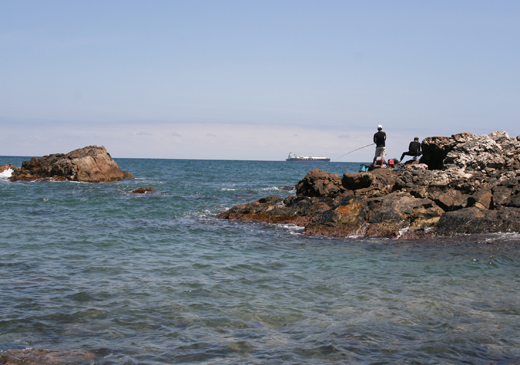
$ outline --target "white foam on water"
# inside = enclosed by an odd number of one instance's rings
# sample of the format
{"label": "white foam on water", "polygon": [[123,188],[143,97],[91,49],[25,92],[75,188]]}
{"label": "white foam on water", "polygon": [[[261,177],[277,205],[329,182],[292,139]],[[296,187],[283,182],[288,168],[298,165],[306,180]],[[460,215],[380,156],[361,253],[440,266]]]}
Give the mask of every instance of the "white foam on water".
{"label": "white foam on water", "polygon": [[485,239],[484,242],[494,242],[498,240],[496,239],[507,240],[512,240],[517,241],[520,237],[520,233],[516,232],[496,232],[498,233],[493,233],[485,234],[491,236],[491,237]]}
{"label": "white foam on water", "polygon": [[277,187],[269,187],[265,188],[260,188],[257,190],[262,191],[266,191],[277,190],[281,190]]}
{"label": "white foam on water", "polygon": [[357,238],[364,238],[366,233],[367,228],[369,224],[368,223],[364,223],[361,227],[359,227],[356,231],[346,237],[354,239]]}
{"label": "white foam on water", "polygon": [[295,189],[288,190],[284,189],[279,188],[281,187],[273,186],[275,187],[257,188],[244,188],[240,189],[234,188],[221,188],[221,191],[241,191],[239,190],[246,191],[294,191]]}
{"label": "white foam on water", "polygon": [[287,230],[290,233],[288,234],[297,235],[301,235],[304,233],[305,229],[304,227],[293,224],[275,224],[278,226],[282,228]]}
{"label": "white foam on water", "polygon": [[401,237],[407,232],[408,232],[408,231],[410,227],[408,226],[407,226],[403,228],[398,231],[398,234],[396,238],[397,239]]}
{"label": "white foam on water", "polygon": [[10,176],[11,178],[13,171],[13,169],[7,169],[0,173],[0,180],[2,180],[7,181]]}
{"label": "white foam on water", "polygon": [[294,188],[290,190],[283,189],[277,186],[273,186],[275,187],[260,188],[256,190],[263,191],[295,191],[296,189]]}

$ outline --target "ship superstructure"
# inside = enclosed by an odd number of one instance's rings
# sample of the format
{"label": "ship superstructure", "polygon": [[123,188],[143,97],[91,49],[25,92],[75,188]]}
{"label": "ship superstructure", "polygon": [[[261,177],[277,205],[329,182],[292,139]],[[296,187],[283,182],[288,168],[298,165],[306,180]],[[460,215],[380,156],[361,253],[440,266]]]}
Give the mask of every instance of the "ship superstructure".
{"label": "ship superstructure", "polygon": [[318,156],[306,156],[294,154],[290,152],[286,161],[315,161],[326,162],[330,162],[330,158]]}

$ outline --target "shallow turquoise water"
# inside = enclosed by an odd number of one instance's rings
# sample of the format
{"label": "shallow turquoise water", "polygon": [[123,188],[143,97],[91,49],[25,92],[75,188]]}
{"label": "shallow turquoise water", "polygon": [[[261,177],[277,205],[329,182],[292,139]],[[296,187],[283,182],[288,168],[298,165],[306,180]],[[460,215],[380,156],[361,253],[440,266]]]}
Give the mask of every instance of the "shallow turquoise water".
{"label": "shallow turquoise water", "polygon": [[[278,188],[296,183],[313,167],[339,173],[357,171],[359,164],[339,163],[289,163],[283,162],[116,159],[120,166],[138,178],[111,184],[51,183],[12,183],[0,179],[0,350],[13,348],[82,349],[96,352],[100,364],[154,364],[179,363],[230,364],[371,364],[388,363],[421,364],[508,364],[520,361],[520,266],[517,235],[459,237],[423,242],[370,239],[336,239],[304,236],[299,228],[286,225],[270,225],[220,220],[215,216],[231,206],[271,195],[295,194]],[[141,186],[152,186],[156,193],[135,196],[129,191]],[[0,165],[10,162],[19,166],[26,158],[0,157]]]}

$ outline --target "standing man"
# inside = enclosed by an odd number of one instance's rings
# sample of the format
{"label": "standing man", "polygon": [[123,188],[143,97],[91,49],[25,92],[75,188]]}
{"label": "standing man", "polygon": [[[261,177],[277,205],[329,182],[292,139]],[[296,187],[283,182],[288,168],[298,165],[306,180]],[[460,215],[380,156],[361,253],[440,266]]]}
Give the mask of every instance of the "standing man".
{"label": "standing man", "polygon": [[375,156],[373,160],[373,165],[375,165],[376,161],[379,156],[381,156],[381,167],[386,167],[385,164],[386,147],[385,146],[386,137],[386,133],[381,130],[383,129],[382,125],[378,125],[377,127],[378,133],[377,131],[374,135],[373,140],[376,145]]}

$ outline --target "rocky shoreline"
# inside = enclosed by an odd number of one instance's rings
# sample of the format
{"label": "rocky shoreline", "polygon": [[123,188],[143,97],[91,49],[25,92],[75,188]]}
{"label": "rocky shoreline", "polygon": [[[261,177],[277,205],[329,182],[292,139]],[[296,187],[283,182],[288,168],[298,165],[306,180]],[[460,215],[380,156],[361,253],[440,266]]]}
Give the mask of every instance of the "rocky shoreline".
{"label": "rocky shoreline", "polygon": [[394,169],[375,168],[368,172],[346,173],[341,177],[316,169],[309,172],[296,186],[296,195],[285,198],[273,196],[236,206],[220,214],[219,218],[272,223],[287,223],[305,227],[306,234],[340,237],[368,237],[413,238],[458,234],[509,232],[520,232],[520,137],[512,138],[505,132],[494,132],[488,135],[458,134],[447,137],[428,137],[422,143],[423,155],[419,161],[411,161]]}
{"label": "rocky shoreline", "polygon": [[31,160],[23,162],[20,169],[10,164],[6,165],[0,165],[0,172],[9,169],[13,170],[10,181],[66,181],[89,182],[108,182],[135,178],[130,172],[122,171],[103,146],[88,146],[70,152],[66,154],[52,154],[39,158],[33,157]]}

